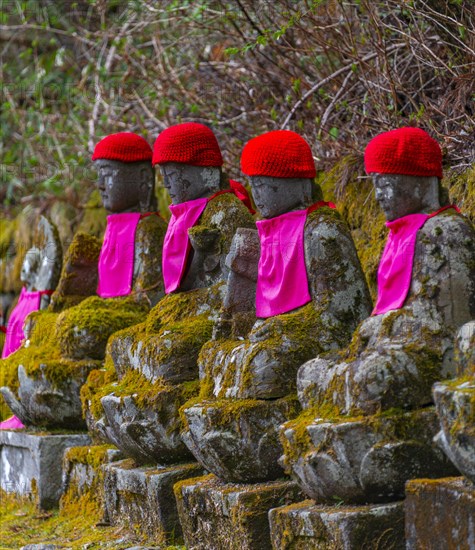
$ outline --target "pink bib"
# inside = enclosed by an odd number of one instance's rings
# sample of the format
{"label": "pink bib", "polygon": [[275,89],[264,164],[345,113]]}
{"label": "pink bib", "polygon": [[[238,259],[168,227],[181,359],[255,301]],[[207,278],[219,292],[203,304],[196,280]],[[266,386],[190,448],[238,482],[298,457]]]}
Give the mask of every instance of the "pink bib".
{"label": "pink bib", "polygon": [[411,214],[387,223],[386,224],[390,231],[378,268],[378,297],[372,315],[377,315],[401,308],[405,301],[411,285],[413,265],[417,233],[430,218],[449,208],[453,208],[459,213],[459,209],[455,206],[446,206],[431,214]]}
{"label": "pink bib", "polygon": [[42,291],[27,291],[23,286],[17,304],[11,313],[8,322],[5,341],[2,353],[2,358],[6,358],[20,348],[22,340],[24,339],[23,326],[25,320],[28,314],[39,309],[40,306]]}
{"label": "pink bib", "polygon": [[129,295],[132,289],[133,270],[134,266],[135,238],[136,229],[142,214],[133,212],[109,215],[103,243],[100,254],[98,268],[98,281],[97,294],[103,298],[109,298]]}
{"label": "pink bib", "polygon": [[185,273],[188,256],[191,248],[188,235],[188,230],[195,225],[207,205],[208,198],[201,198],[174,205],[169,206],[172,215],[165,236],[162,257],[162,270],[165,286],[165,293],[168,294],[174,291],[178,288]]}
{"label": "pink bib", "polygon": [[256,292],[256,317],[266,318],[288,312],[306,304],[311,300],[308,284],[304,250],[304,229],[308,213],[313,211],[322,206],[336,207],[331,203],[321,201],[307,209],[289,212],[273,218],[256,222],[261,245]]}
{"label": "pink bib", "polygon": [[18,417],[14,416],[13,416],[9,418],[0,423],[0,430],[12,430],[21,429],[25,428],[25,427]]}

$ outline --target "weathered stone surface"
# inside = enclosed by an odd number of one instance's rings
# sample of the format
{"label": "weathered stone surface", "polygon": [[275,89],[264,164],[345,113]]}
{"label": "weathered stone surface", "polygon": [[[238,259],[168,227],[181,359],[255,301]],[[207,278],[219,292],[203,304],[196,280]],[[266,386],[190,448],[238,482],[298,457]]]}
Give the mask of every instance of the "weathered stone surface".
{"label": "weathered stone surface", "polygon": [[62,473],[62,496],[60,502],[60,510],[62,514],[75,513],[87,513],[90,518],[94,513],[98,522],[102,519],[104,512],[104,500],[103,465],[123,458],[120,452],[106,445],[97,446],[80,446],[67,449],[64,455]]}
{"label": "weathered stone surface", "polygon": [[47,434],[40,434],[12,431],[0,431],[0,453],[1,457],[0,478],[0,483],[3,490],[21,495],[33,493],[40,508],[46,510],[57,506],[62,493],[62,458],[66,448],[85,445],[91,443],[88,434],[69,434],[65,435]]}
{"label": "weathered stone surface", "polygon": [[145,322],[117,333],[110,339],[110,353],[117,375],[121,378],[131,369],[137,370],[151,381],[162,379],[168,382],[177,383],[198,379],[197,357],[202,345],[211,337],[213,322],[217,319],[226,287],[221,283],[208,288],[198,289],[183,293],[171,294],[162,299],[150,312]]}
{"label": "weathered stone surface", "polygon": [[323,506],[308,500],[295,504],[273,509],[269,513],[269,517],[272,543],[274,550],[311,550],[317,549],[324,550],[401,550],[405,549],[404,530],[404,507],[402,502],[379,505],[349,506],[342,505],[332,506]]}
{"label": "weathered stone surface", "polygon": [[438,429],[438,420],[434,409],[424,409],[411,412],[361,418],[341,418],[333,420],[311,417],[308,412],[283,426],[281,430],[284,447],[283,463],[289,468],[306,494],[318,502],[331,503],[338,499],[349,503],[386,502],[403,497],[405,481],[415,477],[440,477],[446,475],[453,475],[456,471],[432,439]]}
{"label": "weathered stone surface", "polygon": [[409,481],[406,488],[405,512],[406,522],[406,549],[411,550],[433,549],[454,550],[472,550],[475,546],[475,487],[463,478],[445,478],[447,479],[430,480],[422,479]]}
{"label": "weathered stone surface", "polygon": [[286,480],[250,485],[228,484],[221,482],[215,476],[211,475],[176,484],[175,489],[179,515],[187,548],[195,550],[271,550],[268,516],[269,509],[296,501],[302,497],[296,484]]}
{"label": "weathered stone surface", "polygon": [[59,314],[56,325],[56,337],[62,357],[70,359],[80,360],[85,358],[99,360],[104,359],[107,342],[112,333],[141,322],[145,319],[150,307],[145,302],[136,302],[132,297],[123,297],[104,299],[97,296],[93,296],[86,299],[76,306],[70,308]]}
{"label": "weathered stone surface", "polygon": [[46,364],[40,364],[39,372],[34,375],[28,375],[24,366],[20,364],[18,368],[18,385],[17,396],[7,387],[0,388],[1,393],[11,410],[27,426],[38,426],[50,428],[82,429],[86,427],[82,414],[80,395],[80,389],[86,380],[89,373],[99,365],[96,361],[83,361],[77,364],[71,361],[63,360],[61,366],[68,375],[59,376],[59,380],[52,377],[46,360]]}
{"label": "weathered stone surface", "polygon": [[177,542],[181,537],[181,530],[173,491],[173,487],[177,482],[204,474],[202,469],[197,463],[183,464],[166,467],[146,467],[136,468],[133,460],[129,459],[104,466],[104,486],[106,515],[111,523],[146,539],[152,543],[163,544],[170,541]]}
{"label": "weathered stone surface", "polygon": [[311,302],[305,306],[284,314],[256,321],[246,340],[217,340],[207,343],[200,355],[200,377],[213,386],[214,397],[263,398],[278,398],[289,394],[295,387],[295,380],[298,367],[310,358],[329,350],[338,349],[348,343],[357,324],[369,314],[371,305],[368,291],[351,236],[347,227],[336,211],[322,207],[308,215],[304,233],[305,261]]}
{"label": "weathered stone surface", "polygon": [[279,425],[296,415],[299,408],[296,398],[285,398],[276,401],[256,400],[233,400],[207,401],[196,404],[184,409],[187,425],[182,437],[188,447],[199,462],[209,471],[226,481],[242,483],[248,483],[276,479],[284,474],[277,461],[282,453],[278,430]]}
{"label": "weathered stone surface", "polygon": [[179,420],[179,408],[182,404],[180,388],[171,386],[158,392],[154,400],[154,408],[136,404],[136,396],[130,395],[124,397],[111,394],[102,398],[101,402],[104,414],[104,418],[96,424],[96,428],[101,432],[106,441],[112,442],[128,456],[132,458],[139,464],[157,463],[162,464],[170,464],[193,458],[180,437],[181,422]]}
{"label": "weathered stone surface", "polygon": [[98,273],[98,261],[101,248],[101,243],[99,239],[85,233],[79,232],[74,237],[65,256],[59,283],[51,298],[51,302],[49,307],[51,311],[59,312],[65,308],[78,303],[88,296],[94,295],[97,289]]}
{"label": "weathered stone surface", "polygon": [[475,376],[456,380],[452,382],[435,384],[433,392],[436,408],[440,421],[441,430],[437,436],[437,440],[446,454],[461,473],[475,483]]}
{"label": "weathered stone surface", "polygon": [[431,388],[434,382],[454,375],[456,368],[453,358],[453,338],[458,327],[475,317],[475,233],[472,226],[462,217],[449,210],[428,220],[417,235],[411,286],[403,308],[370,318],[363,322],[355,334],[349,350],[326,358],[317,358],[303,365],[299,370],[297,383],[300,401],[304,407],[331,401],[343,412],[373,414],[379,410],[396,407],[415,408],[432,402]]}

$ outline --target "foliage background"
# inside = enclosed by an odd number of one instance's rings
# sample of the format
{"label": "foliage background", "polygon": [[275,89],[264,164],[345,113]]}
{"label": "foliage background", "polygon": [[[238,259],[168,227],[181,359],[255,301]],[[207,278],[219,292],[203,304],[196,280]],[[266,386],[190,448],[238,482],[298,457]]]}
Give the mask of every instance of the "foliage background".
{"label": "foliage background", "polygon": [[244,142],[260,132],[283,127],[298,131],[310,142],[319,168],[327,169],[349,154],[354,161],[336,184],[340,191],[355,173],[362,176],[362,155],[366,142],[378,132],[407,124],[418,125],[428,130],[443,146],[445,166],[461,172],[474,162],[475,150],[474,86],[475,78],[475,3],[470,0],[408,0],[404,1],[340,0],[177,0],[169,2],[146,0],[28,0],[0,0],[1,102],[1,177],[0,198],[6,215],[14,208],[31,204],[44,210],[58,200],[81,208],[94,184],[89,158],[96,141],[108,133],[127,130],[142,134],[151,144],[162,129],[177,122],[195,120],[211,125],[219,137],[230,176],[239,177],[239,155]]}

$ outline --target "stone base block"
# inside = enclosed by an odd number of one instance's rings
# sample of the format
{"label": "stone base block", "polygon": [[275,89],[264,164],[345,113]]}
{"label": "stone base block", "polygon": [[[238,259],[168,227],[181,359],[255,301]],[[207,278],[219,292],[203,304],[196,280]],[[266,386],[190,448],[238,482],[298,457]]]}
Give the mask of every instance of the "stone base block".
{"label": "stone base block", "polygon": [[60,513],[69,513],[73,510],[77,513],[95,514],[98,522],[102,519],[104,514],[103,465],[124,458],[121,452],[108,445],[96,445],[92,446],[74,447],[66,451],[63,463],[63,495],[60,502]]}
{"label": "stone base block", "polygon": [[164,467],[137,467],[132,459],[128,459],[104,465],[104,487],[106,516],[112,525],[119,526],[143,539],[153,543],[162,544],[170,541],[175,542],[181,538],[181,530],[173,488],[176,483],[197,476],[203,475],[203,469],[196,463],[182,464]]}
{"label": "stone base block", "polygon": [[228,484],[221,481],[213,475],[181,482],[175,488],[179,515],[187,548],[195,550],[264,550],[272,548],[271,544],[268,517],[268,512],[272,508],[300,500],[302,495],[297,485],[293,482],[285,480],[254,484]]}
{"label": "stone base block", "polygon": [[57,506],[62,493],[62,462],[65,451],[68,447],[82,446],[90,444],[90,437],[86,434],[73,434],[33,433],[6,430],[0,432],[0,485],[3,490],[20,495],[33,494],[40,508],[46,510]]}
{"label": "stone base block", "polygon": [[384,504],[352,506],[329,506],[316,504],[311,500],[305,501],[271,510],[269,516],[272,543],[274,550],[336,550],[396,550],[405,548],[404,533],[404,511],[403,502]]}
{"label": "stone base block", "polygon": [[412,480],[407,483],[406,490],[405,512],[406,516],[406,538],[408,550],[437,549],[444,549],[471,550],[475,549],[475,486],[465,478],[427,479]]}

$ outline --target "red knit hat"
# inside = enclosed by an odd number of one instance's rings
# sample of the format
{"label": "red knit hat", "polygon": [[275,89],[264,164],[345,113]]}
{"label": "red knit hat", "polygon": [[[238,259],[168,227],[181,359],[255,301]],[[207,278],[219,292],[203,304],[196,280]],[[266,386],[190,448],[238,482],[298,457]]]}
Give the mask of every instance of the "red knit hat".
{"label": "red knit hat", "polygon": [[204,125],[199,123],[190,122],[176,125],[168,128],[159,134],[155,142],[152,161],[153,165],[169,162],[175,162],[197,166],[220,167],[223,165],[223,160],[217,139],[211,129]]}
{"label": "red knit hat", "polygon": [[241,158],[241,171],[249,176],[266,176],[282,178],[314,178],[316,174],[315,165],[310,147],[303,137],[292,131],[286,130],[275,130],[253,138],[244,147]]}
{"label": "red knit hat", "polygon": [[116,160],[123,162],[151,161],[152,157],[152,150],[149,144],[141,137],[134,133],[124,132],[109,135],[99,141],[94,150],[92,157],[93,161],[100,159]]}
{"label": "red knit hat", "polygon": [[364,156],[366,173],[399,174],[417,176],[436,176],[442,179],[442,154],[439,144],[422,129],[411,127],[405,127],[380,134],[368,143]]}

